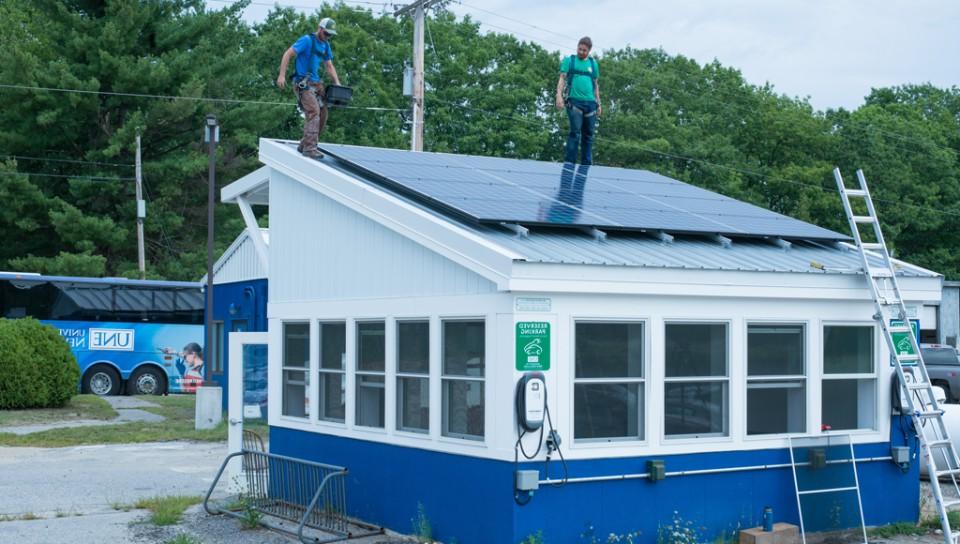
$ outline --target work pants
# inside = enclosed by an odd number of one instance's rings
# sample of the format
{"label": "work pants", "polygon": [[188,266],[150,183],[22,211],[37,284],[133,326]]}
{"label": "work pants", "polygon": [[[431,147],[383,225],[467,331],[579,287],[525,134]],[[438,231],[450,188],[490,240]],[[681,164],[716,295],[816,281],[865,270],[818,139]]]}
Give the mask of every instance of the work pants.
{"label": "work pants", "polygon": [[328,109],[325,102],[324,91],[321,82],[309,82],[306,87],[301,89],[298,85],[293,85],[298,98],[298,103],[305,115],[303,135],[300,144],[300,149],[307,153],[316,153],[319,133],[325,128],[328,114]]}

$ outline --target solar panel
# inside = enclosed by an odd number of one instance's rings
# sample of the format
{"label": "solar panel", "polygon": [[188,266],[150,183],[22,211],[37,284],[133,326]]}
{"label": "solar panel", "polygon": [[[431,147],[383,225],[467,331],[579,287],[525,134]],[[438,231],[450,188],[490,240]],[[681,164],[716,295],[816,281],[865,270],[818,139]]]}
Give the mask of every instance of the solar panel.
{"label": "solar panel", "polygon": [[601,166],[570,168],[558,163],[490,157],[469,156],[330,144],[321,144],[321,150],[374,181],[434,208],[475,222],[498,224],[503,222],[534,226],[561,226],[594,227],[604,230],[659,230],[678,233],[705,233],[741,236],[757,236],[820,240],[847,240],[847,236],[648,171]]}

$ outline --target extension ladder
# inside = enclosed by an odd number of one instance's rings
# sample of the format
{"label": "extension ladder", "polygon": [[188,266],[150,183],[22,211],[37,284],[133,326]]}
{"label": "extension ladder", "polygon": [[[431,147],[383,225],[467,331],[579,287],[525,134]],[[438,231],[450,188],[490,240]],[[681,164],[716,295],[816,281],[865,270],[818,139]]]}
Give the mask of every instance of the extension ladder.
{"label": "extension ladder", "polygon": [[[896,277],[894,265],[886,246],[872,199],[862,169],[856,172],[859,188],[847,188],[838,167],[833,172],[862,264],[869,288],[874,300],[876,309],[875,319],[879,322],[883,335],[892,357],[901,388],[902,414],[911,416],[924,455],[927,461],[928,475],[939,515],[946,544],[958,544],[959,532],[951,528],[947,513],[951,507],[960,506],[960,486],[957,481],[960,474],[960,460],[943,419],[943,412],[937,399],[923,360],[918,340],[909,321],[907,311]],[[944,500],[940,482],[941,477],[948,477],[956,495]],[[852,197],[864,199],[867,215],[857,215],[851,204]],[[860,225],[872,225],[875,242],[865,242],[862,238]],[[881,266],[871,264],[867,251],[875,252],[880,256]]]}

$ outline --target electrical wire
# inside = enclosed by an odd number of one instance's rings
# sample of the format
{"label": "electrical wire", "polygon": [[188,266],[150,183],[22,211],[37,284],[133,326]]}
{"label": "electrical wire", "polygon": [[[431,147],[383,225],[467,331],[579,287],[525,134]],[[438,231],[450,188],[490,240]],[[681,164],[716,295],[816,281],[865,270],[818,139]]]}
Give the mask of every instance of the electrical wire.
{"label": "electrical wire", "polygon": [[62,163],[77,164],[84,164],[104,166],[131,167],[135,167],[135,164],[103,162],[80,160],[39,157],[16,155],[0,155],[0,157],[4,157],[17,160],[24,160]]}
{"label": "electrical wire", "polygon": [[136,179],[132,177],[119,177],[101,176],[79,175],[57,174],[35,172],[18,172],[0,172],[0,175],[9,176],[47,177],[73,179],[92,181],[96,182],[117,181],[133,181]]}

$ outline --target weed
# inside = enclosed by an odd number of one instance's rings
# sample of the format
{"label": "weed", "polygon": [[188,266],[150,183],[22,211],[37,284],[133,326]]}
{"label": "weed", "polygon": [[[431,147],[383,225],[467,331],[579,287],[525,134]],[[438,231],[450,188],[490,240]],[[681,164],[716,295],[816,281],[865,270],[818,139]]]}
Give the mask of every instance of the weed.
{"label": "weed", "polygon": [[415,519],[411,520],[413,525],[413,533],[419,543],[434,543],[432,526],[430,521],[426,514],[424,505],[418,502],[417,512],[417,516]]}
{"label": "weed", "polygon": [[109,502],[109,505],[113,510],[127,512],[133,509],[133,505],[128,503],[123,502],[118,500],[113,500]]}
{"label": "weed", "polygon": [[868,536],[874,538],[888,538],[899,535],[923,535],[931,532],[928,528],[909,522],[898,522],[890,524],[872,528],[868,530]]}
{"label": "weed", "polygon": [[581,541],[587,544],[635,544],[640,542],[641,531],[637,531],[621,534],[610,533],[603,541],[597,536],[594,526],[588,523],[585,528],[584,532],[580,534]]}
{"label": "weed", "polygon": [[12,514],[6,514],[0,515],[0,522],[17,521],[24,521],[44,519],[42,517],[32,512],[26,512],[28,513],[14,515]]}
{"label": "weed", "polygon": [[263,515],[256,507],[253,501],[246,497],[241,495],[239,501],[242,514],[240,519],[243,530],[250,530],[258,528]]}
{"label": "weed", "polygon": [[164,542],[164,544],[204,544],[199,538],[182,533],[181,533],[174,537]]}
{"label": "weed", "polygon": [[670,525],[658,527],[657,544],[697,544],[704,541],[699,528],[694,527],[693,522],[683,520],[678,511],[674,511]]}
{"label": "weed", "polygon": [[167,525],[173,525],[179,523],[183,513],[189,506],[199,503],[203,498],[199,496],[158,496],[150,498],[139,499],[133,506],[139,509],[148,509],[151,513],[150,521],[156,525],[162,526]]}
{"label": "weed", "polygon": [[545,542],[542,530],[538,531],[534,534],[529,535],[519,543],[521,544],[544,544]]}

